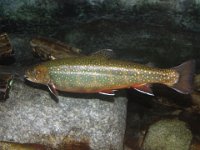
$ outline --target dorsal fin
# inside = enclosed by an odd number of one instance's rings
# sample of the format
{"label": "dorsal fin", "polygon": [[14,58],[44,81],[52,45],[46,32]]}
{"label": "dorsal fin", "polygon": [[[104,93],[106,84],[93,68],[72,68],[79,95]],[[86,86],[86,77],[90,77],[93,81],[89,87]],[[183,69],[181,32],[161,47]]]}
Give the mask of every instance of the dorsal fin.
{"label": "dorsal fin", "polygon": [[90,56],[94,56],[108,58],[115,58],[116,56],[115,52],[111,49],[102,49],[100,50],[99,50],[91,54],[90,55]]}

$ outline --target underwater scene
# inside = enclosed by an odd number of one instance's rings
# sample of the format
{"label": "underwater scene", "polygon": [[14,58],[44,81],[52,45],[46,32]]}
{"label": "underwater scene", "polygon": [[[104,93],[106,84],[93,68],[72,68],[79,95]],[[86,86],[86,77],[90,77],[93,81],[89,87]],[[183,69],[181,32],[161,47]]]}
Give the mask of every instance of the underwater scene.
{"label": "underwater scene", "polygon": [[0,150],[200,150],[200,0],[195,0],[111,0],[7,0],[0,0]]}

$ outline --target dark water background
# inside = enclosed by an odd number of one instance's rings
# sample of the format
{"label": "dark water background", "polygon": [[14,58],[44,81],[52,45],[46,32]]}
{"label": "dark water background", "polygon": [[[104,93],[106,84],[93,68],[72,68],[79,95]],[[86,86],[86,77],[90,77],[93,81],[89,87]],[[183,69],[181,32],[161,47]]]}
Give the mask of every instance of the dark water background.
{"label": "dark water background", "polygon": [[[18,52],[20,51],[31,51],[29,50],[23,50],[23,43],[24,44],[28,45],[31,38],[39,35],[41,36],[53,38],[62,41],[78,48],[82,49],[83,53],[87,54],[91,53],[100,49],[109,48],[114,50],[117,55],[118,59],[134,61],[145,64],[150,62],[154,64],[159,67],[170,67],[175,66],[187,60],[192,59],[197,59],[197,72],[199,72],[199,60],[200,52],[199,48],[200,46],[199,42],[200,36],[198,32],[193,32],[179,28],[171,28],[171,26],[144,23],[140,21],[136,22],[130,19],[124,20],[119,20],[99,18],[93,20],[77,22],[78,21],[65,21],[59,24],[53,25],[42,25],[40,26],[36,25],[30,26],[26,24],[17,24],[12,25],[12,23],[7,26],[6,23],[2,29],[3,32],[7,32],[14,41],[10,41],[18,46],[14,47],[16,56],[16,63],[21,62],[23,65],[23,61],[28,59],[26,58],[33,54],[27,52],[27,56],[22,56],[26,54]],[[20,41],[15,41],[15,38],[19,38]],[[22,49],[16,49],[21,46]]]}

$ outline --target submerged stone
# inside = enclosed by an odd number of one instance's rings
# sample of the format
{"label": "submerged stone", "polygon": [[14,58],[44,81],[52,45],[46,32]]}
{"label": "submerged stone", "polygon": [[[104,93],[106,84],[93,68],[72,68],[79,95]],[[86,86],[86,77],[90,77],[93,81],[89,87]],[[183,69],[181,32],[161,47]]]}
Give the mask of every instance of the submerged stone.
{"label": "submerged stone", "polygon": [[186,123],[182,121],[176,120],[161,120],[150,126],[144,141],[143,148],[145,150],[189,150],[191,141],[192,139],[192,134],[190,130],[187,127]]}
{"label": "submerged stone", "polygon": [[10,92],[10,98],[4,103],[0,104],[0,141],[11,141],[17,143],[31,143],[40,144],[60,150],[70,146],[85,147],[98,150],[106,150],[108,149],[123,150],[123,142],[125,129],[126,107],[127,99],[119,95],[114,97],[95,95],[63,93],[59,98],[59,103],[54,102],[47,91],[36,88],[33,88],[19,81],[14,81],[13,86]]}

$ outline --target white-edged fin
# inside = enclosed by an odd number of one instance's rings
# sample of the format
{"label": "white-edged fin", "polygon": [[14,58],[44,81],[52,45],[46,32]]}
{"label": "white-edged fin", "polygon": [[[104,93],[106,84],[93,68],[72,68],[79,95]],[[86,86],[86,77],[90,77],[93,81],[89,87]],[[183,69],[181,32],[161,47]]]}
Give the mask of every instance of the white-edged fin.
{"label": "white-edged fin", "polygon": [[134,89],[142,93],[149,95],[154,96],[153,92],[151,88],[151,84],[142,84],[144,85],[139,85],[135,87],[133,86]]}
{"label": "white-edged fin", "polygon": [[151,92],[146,92],[142,90],[135,88],[133,89],[138,90],[136,91],[140,92],[144,94],[151,95],[149,96],[153,96],[155,95]]}
{"label": "white-edged fin", "polygon": [[58,92],[57,92],[54,84],[49,84],[47,85],[50,91],[57,99],[58,101]]}
{"label": "white-edged fin", "polygon": [[110,96],[114,96],[116,94],[114,92],[115,90],[111,91],[102,91],[98,93],[101,94]]}

